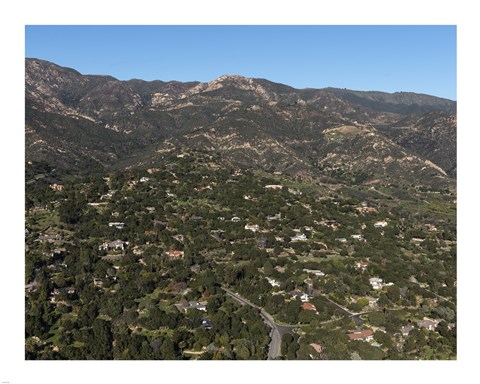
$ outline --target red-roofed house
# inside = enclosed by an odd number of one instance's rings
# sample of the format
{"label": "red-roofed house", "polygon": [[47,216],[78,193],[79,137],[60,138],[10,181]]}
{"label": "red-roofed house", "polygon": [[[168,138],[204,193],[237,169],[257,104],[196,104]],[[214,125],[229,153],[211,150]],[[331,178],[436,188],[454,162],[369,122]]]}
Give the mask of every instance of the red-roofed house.
{"label": "red-roofed house", "polygon": [[309,345],[318,353],[322,353],[323,349],[324,348],[320,345],[315,343],[310,343]]}
{"label": "red-roofed house", "polygon": [[181,251],[175,250],[173,251],[169,251],[165,252],[165,255],[171,259],[178,259],[184,256],[184,251]]}
{"label": "red-roofed house", "polygon": [[352,340],[362,340],[369,341],[373,339],[373,330],[369,329],[365,329],[367,330],[357,331],[355,331],[351,333],[347,334],[351,341]]}
{"label": "red-roofed house", "polygon": [[312,304],[308,302],[306,302],[301,305],[301,306],[303,309],[304,310],[311,310],[315,311],[316,309],[315,305]]}

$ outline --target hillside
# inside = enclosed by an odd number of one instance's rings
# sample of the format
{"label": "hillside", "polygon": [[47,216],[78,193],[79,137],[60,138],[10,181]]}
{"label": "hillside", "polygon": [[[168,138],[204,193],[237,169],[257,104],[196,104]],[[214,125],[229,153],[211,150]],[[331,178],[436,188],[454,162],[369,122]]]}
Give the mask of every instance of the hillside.
{"label": "hillside", "polygon": [[456,103],[445,99],[411,93],[362,92],[330,88],[301,90],[262,79],[255,79],[234,75],[226,75],[207,83],[193,82],[189,83],[133,80],[121,81],[109,76],[83,75],[74,70],[36,59],[25,59],[26,102],[26,161],[42,161],[67,169],[87,171],[92,168],[126,168],[155,165],[168,153],[179,152],[183,148],[213,151],[235,166],[260,168],[302,178],[347,183],[391,182],[401,180],[442,187],[452,184],[456,169]]}

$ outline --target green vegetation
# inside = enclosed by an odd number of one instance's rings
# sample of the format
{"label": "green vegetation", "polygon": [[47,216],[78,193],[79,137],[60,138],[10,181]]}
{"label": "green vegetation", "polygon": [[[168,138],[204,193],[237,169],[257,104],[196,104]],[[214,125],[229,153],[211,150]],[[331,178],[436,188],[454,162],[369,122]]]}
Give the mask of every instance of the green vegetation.
{"label": "green vegetation", "polygon": [[[400,200],[396,187],[384,188],[381,194],[362,186],[330,190],[264,172],[231,169],[220,166],[218,157],[198,152],[185,152],[182,157],[170,156],[155,170],[141,169],[63,178],[44,165],[31,167],[26,174],[26,266],[25,347],[27,359],[267,359],[271,329],[263,322],[258,309],[240,304],[225,294],[221,287],[229,288],[271,314],[278,324],[298,326],[282,336],[281,359],[456,359],[456,237],[455,208],[448,193],[431,194],[414,188],[407,190],[408,200]],[[56,191],[49,186],[54,182],[64,186]],[[407,334],[406,326],[414,326]]]}

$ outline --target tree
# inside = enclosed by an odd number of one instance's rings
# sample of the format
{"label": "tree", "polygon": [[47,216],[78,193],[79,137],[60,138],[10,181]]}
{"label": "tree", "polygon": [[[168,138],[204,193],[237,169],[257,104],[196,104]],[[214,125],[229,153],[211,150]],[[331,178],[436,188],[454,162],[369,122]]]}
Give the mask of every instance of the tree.
{"label": "tree", "polygon": [[393,302],[395,303],[399,301],[400,297],[400,289],[396,285],[392,285],[387,287],[387,290],[386,294],[389,299]]}

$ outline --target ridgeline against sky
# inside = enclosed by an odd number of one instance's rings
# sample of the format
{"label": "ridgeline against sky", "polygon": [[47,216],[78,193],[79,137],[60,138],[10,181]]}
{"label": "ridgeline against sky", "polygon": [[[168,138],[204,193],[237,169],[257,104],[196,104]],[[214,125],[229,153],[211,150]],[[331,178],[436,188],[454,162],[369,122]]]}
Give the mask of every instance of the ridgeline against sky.
{"label": "ridgeline against sky", "polygon": [[52,61],[60,65],[75,68],[83,74],[108,74],[122,80],[137,78],[147,80],[210,81],[224,74],[239,74],[247,77],[264,78],[298,88],[315,88],[330,87],[391,92],[405,91],[423,93],[456,100],[456,26],[26,26],[26,56]]}

